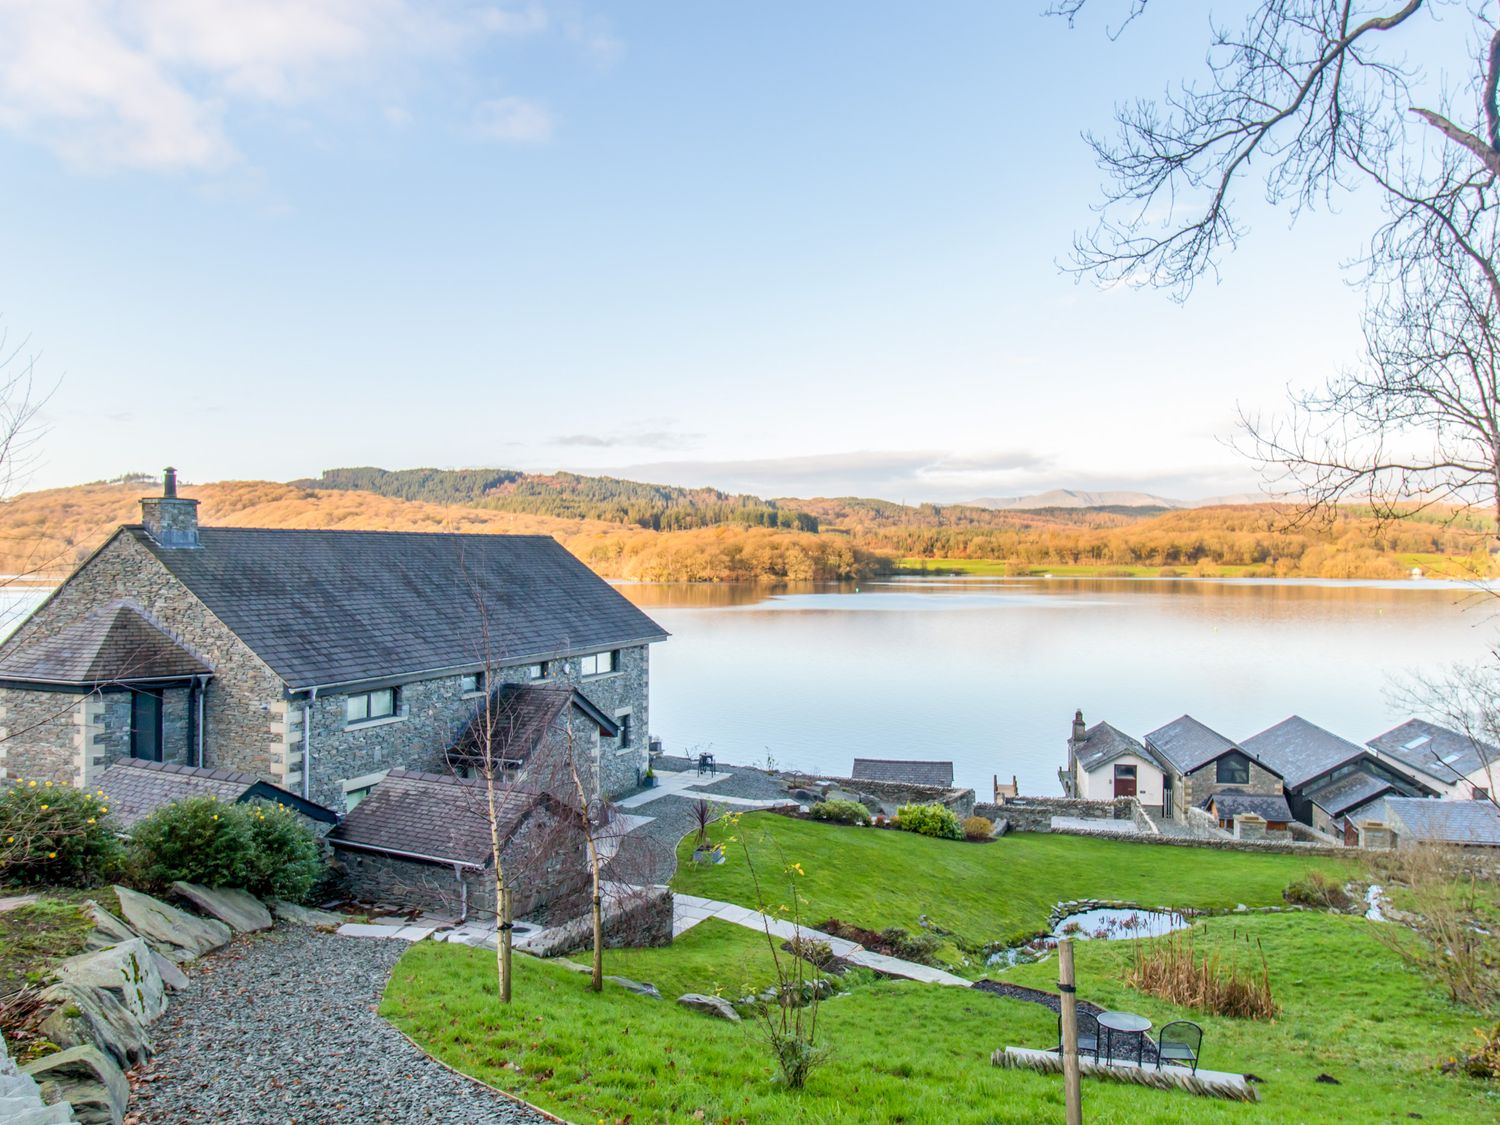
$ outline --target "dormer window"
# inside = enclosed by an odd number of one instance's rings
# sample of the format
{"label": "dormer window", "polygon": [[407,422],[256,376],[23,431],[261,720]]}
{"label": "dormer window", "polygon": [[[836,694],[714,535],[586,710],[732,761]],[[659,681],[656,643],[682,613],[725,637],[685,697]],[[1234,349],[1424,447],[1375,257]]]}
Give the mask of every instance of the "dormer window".
{"label": "dormer window", "polygon": [[619,650],[593,654],[583,657],[581,661],[581,676],[586,677],[607,675],[617,671],[619,663]]}
{"label": "dormer window", "polygon": [[346,698],[346,723],[352,725],[395,717],[397,710],[397,690],[392,687],[358,694],[352,694]]}

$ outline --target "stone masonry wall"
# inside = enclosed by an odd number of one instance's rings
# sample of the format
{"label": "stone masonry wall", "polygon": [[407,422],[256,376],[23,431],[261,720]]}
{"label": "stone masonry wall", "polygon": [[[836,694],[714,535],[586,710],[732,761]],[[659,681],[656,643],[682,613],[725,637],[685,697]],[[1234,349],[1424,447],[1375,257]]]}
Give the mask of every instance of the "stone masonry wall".
{"label": "stone masonry wall", "polygon": [[84,782],[85,695],[0,689],[0,779],[21,780],[43,780],[78,785]]}
{"label": "stone masonry wall", "polygon": [[[483,704],[482,696],[463,693],[459,674],[398,685],[401,717],[353,726],[346,724],[346,693],[320,694],[313,707],[311,799],[336,810],[345,810],[344,782],[367,777],[396,767],[438,773],[449,773],[446,751]],[[578,658],[554,661],[545,685],[572,684],[610,717],[625,708],[632,712],[632,745],[621,750],[615,739],[601,739],[592,724],[575,713],[572,718],[580,759],[589,778],[611,796],[635,787],[648,762],[648,655],[645,645],[621,651],[619,673],[580,679]],[[303,750],[303,699],[290,700],[285,723],[298,784]],[[491,685],[527,682],[524,665],[496,669]]]}
{"label": "stone masonry wall", "polygon": [[1240,785],[1222,784],[1217,781],[1217,763],[1211,763],[1185,776],[1182,787],[1181,800],[1186,807],[1201,807],[1210,796],[1221,790],[1230,788],[1253,794],[1280,795],[1283,791],[1282,780],[1251,759],[1249,771],[1249,783]]}
{"label": "stone masonry wall", "polygon": [[[96,608],[121,600],[138,607],[159,627],[215,669],[205,695],[206,766],[235,768],[284,784],[286,772],[286,748],[281,730],[273,726],[284,709],[282,683],[277,676],[128,532],[120,532],[16,631],[19,642],[56,633]],[[173,714],[170,707],[163,726]]]}
{"label": "stone masonry wall", "polygon": [[900,806],[908,804],[940,804],[949,808],[962,819],[972,815],[975,807],[975,792],[971,789],[955,788],[886,781],[788,773],[781,779],[789,790],[800,788],[819,793],[826,799],[859,800],[861,796],[867,796],[879,804],[881,815],[893,815]]}
{"label": "stone masonry wall", "polygon": [[1136,803],[1132,798],[1123,797],[1105,801],[1094,801],[1072,798],[1017,797],[1009,799],[997,806],[983,806],[983,815],[989,815],[988,809],[995,808],[996,816],[991,818],[1009,821],[1010,831],[1051,832],[1051,821],[1053,816],[1108,820],[1133,819]]}

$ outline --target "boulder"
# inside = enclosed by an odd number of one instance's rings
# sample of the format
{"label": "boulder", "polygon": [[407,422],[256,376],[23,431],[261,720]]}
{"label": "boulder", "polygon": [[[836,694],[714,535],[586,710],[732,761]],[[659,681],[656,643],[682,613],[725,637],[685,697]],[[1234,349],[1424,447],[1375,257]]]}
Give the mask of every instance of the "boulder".
{"label": "boulder", "polygon": [[99,949],[140,936],[116,916],[92,900],[86,900],[80,909],[94,922],[94,929],[87,938],[88,949]]}
{"label": "boulder", "polygon": [[678,997],[677,1003],[692,1010],[699,1011],[732,1022],[740,1022],[741,1018],[730,1002],[719,997],[694,993],[689,993]]}
{"label": "boulder", "polygon": [[108,1054],[121,1067],[127,1069],[148,1059],[153,1052],[152,1043],[140,1019],[111,992],[96,988],[59,983],[41,993],[42,1002],[56,1006],[40,1024],[40,1030],[47,1039],[61,1047],[93,1046]]}
{"label": "boulder", "polygon": [[179,991],[187,987],[189,983],[189,978],[176,962],[172,961],[153,948],[151,954],[152,961],[166,986],[170,991]]}
{"label": "boulder", "polygon": [[59,981],[76,989],[93,989],[110,993],[143,1024],[150,1024],[166,1010],[165,986],[148,947],[142,939],[137,938],[96,951],[82,954],[66,959],[56,966],[55,973]]}
{"label": "boulder", "polygon": [[[1,1118],[9,1125],[69,1125],[77,1120],[73,1114],[72,1107],[65,1101],[50,1105],[38,1104],[29,1108],[24,1108],[15,1113]],[[0,1101],[0,1112],[7,1108]]]}
{"label": "boulder", "polygon": [[174,961],[188,960],[226,945],[232,937],[231,928],[216,920],[196,917],[149,896],[117,885],[114,890],[119,899],[123,917],[156,949]]}
{"label": "boulder", "polygon": [[302,906],[282,900],[275,900],[270,904],[276,919],[286,924],[309,927],[318,929],[335,930],[341,925],[350,920],[347,915]]}
{"label": "boulder", "polygon": [[49,1055],[26,1065],[21,1069],[35,1079],[41,1089],[44,1100],[52,1102],[65,1101],[71,1105],[76,1120],[84,1125],[122,1125],[129,1095],[129,1084],[122,1071],[111,1058],[95,1047],[79,1046]]}
{"label": "boulder", "polygon": [[620,976],[606,975],[604,979],[610,981],[631,992],[657,999],[663,999],[658,989],[650,983],[641,983]]}
{"label": "boulder", "polygon": [[273,921],[270,913],[260,901],[244,890],[228,888],[212,888],[197,884],[180,881],[172,883],[171,890],[173,894],[188,901],[201,912],[218,919],[240,933],[254,932],[271,928]]}

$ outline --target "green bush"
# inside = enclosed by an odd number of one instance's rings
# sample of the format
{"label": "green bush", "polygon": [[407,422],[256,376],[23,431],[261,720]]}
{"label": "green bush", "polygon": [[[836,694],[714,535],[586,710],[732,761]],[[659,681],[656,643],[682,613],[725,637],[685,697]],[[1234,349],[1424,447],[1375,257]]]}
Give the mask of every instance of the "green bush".
{"label": "green bush", "polygon": [[296,813],[282,805],[257,801],[251,804],[235,806],[245,812],[251,837],[253,877],[246,888],[261,897],[282,899],[296,903],[305,903],[324,878],[327,865],[323,846],[315,834]]}
{"label": "green bush", "polygon": [[867,825],[871,823],[871,815],[864,805],[852,800],[824,800],[813,805],[809,813],[816,819],[854,825]]}
{"label": "green bush", "polygon": [[964,839],[964,831],[955,813],[943,805],[930,804],[926,805],[904,805],[897,810],[896,823],[900,829],[935,838],[959,840]]}
{"label": "green bush", "polygon": [[1302,878],[1294,881],[1285,888],[1282,895],[1288,902],[1320,909],[1339,911],[1349,910],[1355,905],[1355,901],[1344,888],[1342,881],[1331,879],[1316,869],[1310,869]]}
{"label": "green bush", "polygon": [[260,802],[244,804],[222,802],[209,796],[176,801],[159,809],[137,824],[131,836],[131,854],[137,880],[158,890],[177,879],[217,887],[238,887],[263,898],[306,899],[323,877],[326,866],[323,849],[315,834],[295,813],[282,806]]}
{"label": "green bush", "polygon": [[108,802],[101,790],[80,790],[53,782],[29,780],[12,784],[0,789],[0,883],[92,886],[117,876],[125,856],[108,813]]}
{"label": "green bush", "polygon": [[937,952],[942,943],[938,936],[927,932],[914,933],[899,927],[889,927],[879,932],[879,940],[891,950],[891,956],[921,964],[935,964]]}
{"label": "green bush", "polygon": [[965,819],[962,826],[965,838],[976,841],[990,839],[994,830],[994,824],[992,820],[982,816],[974,815]]}

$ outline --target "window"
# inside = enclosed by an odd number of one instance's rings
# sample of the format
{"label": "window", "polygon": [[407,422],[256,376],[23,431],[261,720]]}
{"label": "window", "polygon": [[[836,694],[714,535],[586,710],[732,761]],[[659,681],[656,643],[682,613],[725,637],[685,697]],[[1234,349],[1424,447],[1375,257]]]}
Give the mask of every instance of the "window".
{"label": "window", "polygon": [[1218,759],[1216,766],[1216,779],[1219,784],[1248,785],[1250,778],[1250,769],[1249,760],[1242,754],[1232,752]]}
{"label": "window", "polygon": [[460,685],[461,693],[465,695],[478,694],[485,690],[486,678],[484,672],[476,672],[460,676]]}
{"label": "window", "polygon": [[526,666],[525,671],[525,676],[528,681],[535,681],[546,679],[550,674],[550,662],[541,662]]}
{"label": "window", "polygon": [[623,750],[632,746],[632,716],[628,711],[615,716],[619,728],[618,741],[618,747]]}
{"label": "window", "polygon": [[618,650],[583,656],[581,663],[581,675],[585,677],[609,674],[618,670]]}
{"label": "window", "polygon": [[352,812],[370,793],[372,786],[367,786],[359,788],[345,791],[345,798],[346,812]]}
{"label": "window", "polygon": [[162,761],[162,695],[158,692],[134,691],[131,700],[130,753],[133,758],[155,761]]}
{"label": "window", "polygon": [[1135,779],[1137,776],[1137,766],[1133,765],[1115,765],[1114,770],[1115,778],[1124,778]]}
{"label": "window", "polygon": [[346,702],[346,722],[351,725],[365,722],[394,717],[396,713],[397,693],[396,688],[387,688],[348,696]]}

